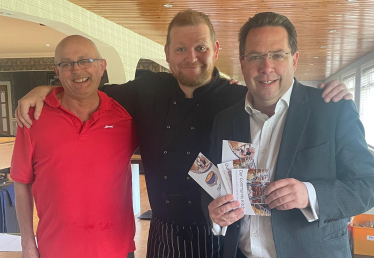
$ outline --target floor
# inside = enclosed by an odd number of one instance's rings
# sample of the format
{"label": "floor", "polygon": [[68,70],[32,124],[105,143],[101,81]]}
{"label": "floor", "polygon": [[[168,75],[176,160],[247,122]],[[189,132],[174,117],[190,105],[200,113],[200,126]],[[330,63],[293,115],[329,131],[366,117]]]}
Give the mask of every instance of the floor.
{"label": "floor", "polygon": [[[146,256],[147,246],[148,233],[150,221],[148,220],[140,220],[135,217],[136,226],[136,230],[135,241],[137,249],[135,252],[135,258],[143,258]],[[141,214],[149,210],[150,208],[144,175],[140,175],[140,186],[141,196],[140,194],[141,202]],[[21,258],[21,253],[12,252],[14,253],[0,253],[0,258]],[[37,216],[35,210],[34,215],[34,231],[36,231],[37,225],[39,220]],[[355,255],[354,258],[371,258],[371,256],[365,256]]]}

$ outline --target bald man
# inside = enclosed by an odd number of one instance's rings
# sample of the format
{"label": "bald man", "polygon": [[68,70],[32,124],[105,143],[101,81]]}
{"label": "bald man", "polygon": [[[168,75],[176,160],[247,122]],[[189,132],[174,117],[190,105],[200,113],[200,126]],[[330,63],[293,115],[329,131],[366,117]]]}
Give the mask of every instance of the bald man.
{"label": "bald man", "polygon": [[[135,228],[132,204],[130,159],[137,145],[135,139],[132,117],[117,102],[97,90],[107,62],[102,58],[93,42],[81,36],[69,36],[61,41],[56,49],[54,70],[62,83],[62,87],[56,87],[46,98],[42,117],[30,128],[18,128],[11,169],[11,176],[15,181],[17,213],[21,231],[23,253],[21,257],[64,258],[84,257],[97,258],[123,258],[135,250],[134,238]],[[35,242],[33,230],[33,197],[34,197],[39,219],[37,234],[38,248]],[[30,112],[31,118],[34,111],[33,108]]]}

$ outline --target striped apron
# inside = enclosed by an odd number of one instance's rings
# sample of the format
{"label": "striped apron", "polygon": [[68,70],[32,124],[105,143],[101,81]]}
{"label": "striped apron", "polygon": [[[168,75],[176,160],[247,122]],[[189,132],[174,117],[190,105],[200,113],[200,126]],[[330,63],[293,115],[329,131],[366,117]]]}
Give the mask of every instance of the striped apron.
{"label": "striped apron", "polygon": [[210,229],[207,225],[203,226],[194,225],[188,226],[178,226],[171,223],[167,223],[153,216],[150,225],[147,249],[147,258],[218,258],[222,257],[223,247],[222,249],[223,237],[214,236]]}

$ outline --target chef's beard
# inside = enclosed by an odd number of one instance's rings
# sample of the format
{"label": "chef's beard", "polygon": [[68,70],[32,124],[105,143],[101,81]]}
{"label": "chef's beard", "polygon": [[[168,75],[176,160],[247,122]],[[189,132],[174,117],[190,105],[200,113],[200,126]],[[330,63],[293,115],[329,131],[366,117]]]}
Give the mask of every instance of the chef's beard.
{"label": "chef's beard", "polygon": [[214,65],[212,65],[209,69],[206,65],[201,67],[201,72],[192,76],[190,75],[185,75],[181,70],[176,74],[172,72],[173,76],[177,79],[180,84],[189,87],[193,87],[202,86],[208,82],[212,75],[214,69]]}

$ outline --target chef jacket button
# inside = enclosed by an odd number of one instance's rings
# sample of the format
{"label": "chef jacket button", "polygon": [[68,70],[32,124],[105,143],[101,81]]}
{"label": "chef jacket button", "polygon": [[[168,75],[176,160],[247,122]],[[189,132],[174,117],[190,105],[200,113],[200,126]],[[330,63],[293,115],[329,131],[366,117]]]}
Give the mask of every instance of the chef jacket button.
{"label": "chef jacket button", "polygon": [[164,179],[167,179],[167,176],[164,176]]}
{"label": "chef jacket button", "polygon": [[164,151],[164,154],[167,154],[167,151]]}
{"label": "chef jacket button", "polygon": [[187,180],[191,179],[189,178],[191,177],[187,177]]}
{"label": "chef jacket button", "polygon": [[169,203],[169,200],[166,200],[166,203]]}
{"label": "chef jacket button", "polygon": [[191,130],[194,130],[196,128],[192,127],[191,126]]}
{"label": "chef jacket button", "polygon": [[191,201],[188,201],[188,204],[191,204]]}
{"label": "chef jacket button", "polygon": [[176,104],[178,103],[175,101],[173,101],[174,106]]}
{"label": "chef jacket button", "polygon": [[170,129],[170,126],[169,125],[165,127],[169,128],[167,129]]}
{"label": "chef jacket button", "polygon": [[187,155],[191,154],[189,153],[191,152],[187,151]]}

